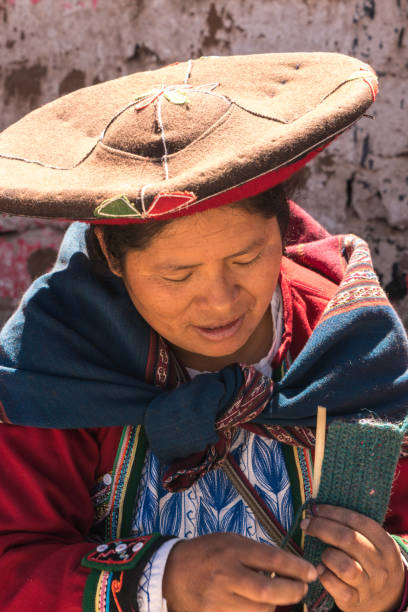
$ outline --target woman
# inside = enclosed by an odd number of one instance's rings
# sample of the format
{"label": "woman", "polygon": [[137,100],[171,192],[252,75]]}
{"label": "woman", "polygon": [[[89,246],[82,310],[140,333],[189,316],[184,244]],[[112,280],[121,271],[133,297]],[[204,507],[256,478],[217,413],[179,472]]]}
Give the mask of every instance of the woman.
{"label": "woman", "polygon": [[[376,81],[365,65],[344,56],[299,55],[236,58],[209,58],[120,80],[67,96],[6,131],[0,144],[3,211],[94,220],[92,227],[76,223],[68,230],[54,272],[34,284],[2,334],[1,398],[5,420],[39,428],[3,427],[1,434],[7,468],[2,475],[6,495],[1,522],[4,609],[10,612],[29,605],[39,610],[80,610],[82,595],[84,610],[161,609],[163,594],[170,610],[267,610],[298,604],[316,579],[326,589],[308,600],[308,609],[329,609],[333,601],[340,610],[399,610],[407,605],[403,538],[391,538],[381,525],[388,505],[387,527],[401,536],[408,531],[402,457],[391,503],[388,498],[400,450],[407,396],[406,339],[370,268],[364,244],[354,237],[332,237],[294,205],[289,213],[282,189],[257,195],[286,178],[368,108]],[[327,544],[317,568],[298,556],[304,543],[300,529],[293,533],[288,552],[273,546],[294,522],[294,511],[310,493],[309,472],[316,407],[323,399],[334,425],[329,428],[328,459],[345,430],[348,461],[363,478],[351,491],[364,499],[362,515],[343,486],[341,504],[322,504],[300,524],[304,532]],[[45,130],[53,124],[54,141],[27,142],[28,120]],[[338,465],[323,472],[324,501],[334,502],[333,477]],[[356,430],[369,449],[364,458],[353,437]],[[361,380],[381,371],[381,384]],[[382,422],[368,422],[366,410],[374,411]],[[53,142],[62,138],[67,147],[56,151]],[[303,86],[312,90],[305,105]],[[289,258],[282,258],[285,241]]]}

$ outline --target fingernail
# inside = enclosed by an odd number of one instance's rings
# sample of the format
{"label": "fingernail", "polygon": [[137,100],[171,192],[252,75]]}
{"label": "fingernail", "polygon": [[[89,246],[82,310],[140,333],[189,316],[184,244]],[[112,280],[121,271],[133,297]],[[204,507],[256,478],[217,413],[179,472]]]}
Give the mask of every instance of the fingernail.
{"label": "fingernail", "polygon": [[318,576],[317,571],[316,573],[316,568],[311,568],[308,570],[307,579],[310,582],[317,580]]}
{"label": "fingernail", "polygon": [[304,518],[306,519],[302,519],[301,523],[300,521],[300,526],[302,530],[307,530],[308,527],[310,523],[310,519],[308,518]]}
{"label": "fingernail", "polygon": [[319,564],[316,568],[317,575],[320,576],[324,573],[325,569],[325,567],[321,564]]}

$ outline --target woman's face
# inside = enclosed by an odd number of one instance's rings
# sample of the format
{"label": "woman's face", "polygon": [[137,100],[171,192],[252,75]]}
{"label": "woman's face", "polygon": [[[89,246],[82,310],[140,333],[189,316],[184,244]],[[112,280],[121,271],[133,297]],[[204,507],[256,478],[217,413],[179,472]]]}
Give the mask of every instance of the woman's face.
{"label": "woman's face", "polygon": [[235,361],[253,362],[264,356],[271,346],[272,330],[269,306],[278,278],[282,254],[281,236],[276,218],[267,219],[259,215],[226,206],[182,218],[170,224],[143,250],[131,250],[125,255],[122,277],[135,307],[148,323],[173,346],[174,351],[184,365],[200,369],[216,369]]}

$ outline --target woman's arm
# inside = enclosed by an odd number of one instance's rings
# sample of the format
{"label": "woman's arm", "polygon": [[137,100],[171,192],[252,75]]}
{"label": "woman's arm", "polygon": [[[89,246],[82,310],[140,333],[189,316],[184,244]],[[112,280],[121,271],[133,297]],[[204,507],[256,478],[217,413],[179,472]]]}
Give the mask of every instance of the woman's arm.
{"label": "woman's arm", "polygon": [[[91,569],[82,565],[84,557],[94,557],[98,543],[91,540],[94,511],[90,493],[98,477],[111,469],[119,440],[121,428],[110,428],[99,430],[48,430],[6,425],[0,429],[0,485],[2,493],[0,509],[0,609],[4,612],[18,612],[28,609],[38,612],[81,612],[86,584],[88,594],[93,590],[89,588]],[[138,578],[144,565],[143,556],[145,540],[136,548],[139,562],[136,570],[130,569],[127,573],[127,594],[136,600]],[[96,579],[108,573],[102,568],[92,570],[92,578]],[[151,552],[160,545],[161,537],[156,535]],[[140,543],[136,537],[130,540],[130,548]],[[109,548],[114,550],[115,545],[110,543]]]}
{"label": "woman's arm", "polygon": [[0,608],[6,612],[20,612],[24,609],[34,609],[40,612],[53,610],[79,612],[82,607],[82,597],[89,570],[81,566],[81,560],[95,545],[87,540],[93,522],[94,512],[89,492],[94,482],[99,461],[99,450],[97,441],[93,435],[86,431],[64,431],[36,429],[7,425],[0,430],[1,465],[0,470],[0,485],[2,493],[2,501],[0,505]]}

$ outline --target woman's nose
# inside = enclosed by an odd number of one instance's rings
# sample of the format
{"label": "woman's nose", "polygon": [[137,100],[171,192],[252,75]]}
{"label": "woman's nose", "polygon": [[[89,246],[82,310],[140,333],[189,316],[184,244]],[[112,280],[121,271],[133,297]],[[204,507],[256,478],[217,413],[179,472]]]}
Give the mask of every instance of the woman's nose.
{"label": "woman's nose", "polygon": [[234,279],[229,278],[228,275],[218,275],[210,279],[202,285],[200,293],[201,295],[201,300],[213,309],[216,309],[221,311],[229,309],[239,296],[240,288],[236,283]]}

